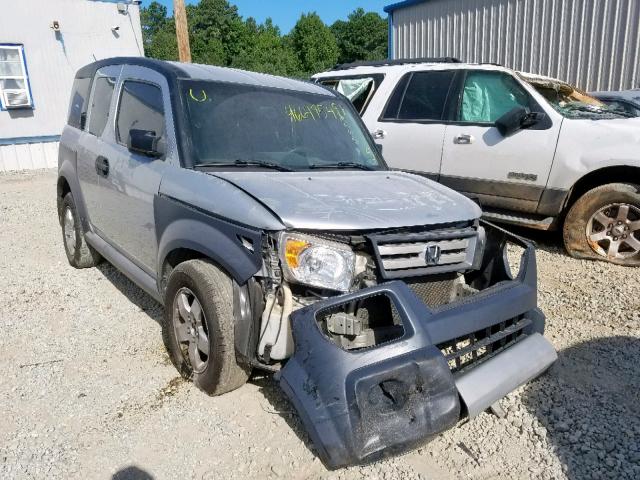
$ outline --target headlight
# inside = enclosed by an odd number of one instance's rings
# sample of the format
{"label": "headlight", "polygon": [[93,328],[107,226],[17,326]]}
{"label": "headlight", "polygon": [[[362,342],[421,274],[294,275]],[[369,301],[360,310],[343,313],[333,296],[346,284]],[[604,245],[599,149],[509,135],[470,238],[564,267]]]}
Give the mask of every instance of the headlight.
{"label": "headlight", "polygon": [[281,261],[284,267],[284,275],[287,280],[316,287],[346,292],[350,289],[353,280],[355,264],[355,254],[350,248],[342,244],[325,240],[302,234],[283,233],[280,238],[279,244]]}

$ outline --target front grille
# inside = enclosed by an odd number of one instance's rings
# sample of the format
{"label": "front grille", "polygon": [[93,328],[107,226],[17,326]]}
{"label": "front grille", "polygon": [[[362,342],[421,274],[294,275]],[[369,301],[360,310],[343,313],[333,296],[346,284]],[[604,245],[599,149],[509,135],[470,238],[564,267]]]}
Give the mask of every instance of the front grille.
{"label": "front grille", "polygon": [[459,373],[493,356],[522,339],[525,334],[526,328],[532,324],[532,320],[522,317],[517,317],[472,333],[463,337],[456,338],[437,346],[445,357],[453,373]]}
{"label": "front grille", "polygon": [[447,304],[454,300],[456,295],[456,277],[436,280],[420,277],[415,277],[404,280],[414,293],[428,306],[434,308]]}
{"label": "front grille", "polygon": [[409,234],[375,235],[368,236],[374,247],[377,260],[382,277],[386,279],[407,277],[468,270],[473,267],[478,247],[482,247],[484,243],[484,229],[464,228],[466,229],[451,229]]}

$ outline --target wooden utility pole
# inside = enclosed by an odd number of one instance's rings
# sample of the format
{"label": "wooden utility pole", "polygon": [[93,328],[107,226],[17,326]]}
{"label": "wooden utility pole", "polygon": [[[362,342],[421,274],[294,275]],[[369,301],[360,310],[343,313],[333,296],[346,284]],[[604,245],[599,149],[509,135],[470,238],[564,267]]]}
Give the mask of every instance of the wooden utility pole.
{"label": "wooden utility pole", "polygon": [[191,54],[190,50],[188,26],[185,5],[184,0],[174,0],[174,15],[176,24],[177,46],[178,44],[179,61],[190,63],[191,61]]}

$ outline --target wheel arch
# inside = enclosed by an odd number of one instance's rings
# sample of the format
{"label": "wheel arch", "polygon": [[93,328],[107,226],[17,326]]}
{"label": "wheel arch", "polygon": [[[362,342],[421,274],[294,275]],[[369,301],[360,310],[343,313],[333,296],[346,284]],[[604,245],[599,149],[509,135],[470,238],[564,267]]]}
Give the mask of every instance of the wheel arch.
{"label": "wheel arch", "polygon": [[56,194],[58,217],[61,222],[62,210],[62,204],[63,200],[67,193],[71,193],[71,187],[67,179],[64,175],[59,175],[57,182],[57,196]]}
{"label": "wheel arch", "polygon": [[607,184],[614,183],[632,183],[640,186],[640,167],[619,165],[620,166],[610,166],[591,171],[579,179],[573,186],[570,191],[563,209],[563,217],[577,200],[583,195],[594,188]]}

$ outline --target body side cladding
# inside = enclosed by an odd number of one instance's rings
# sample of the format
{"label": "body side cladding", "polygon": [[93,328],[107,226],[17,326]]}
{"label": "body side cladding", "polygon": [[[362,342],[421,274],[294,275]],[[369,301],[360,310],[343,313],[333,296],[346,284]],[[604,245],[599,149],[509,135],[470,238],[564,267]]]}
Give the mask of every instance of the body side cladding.
{"label": "body side cladding", "polygon": [[75,205],[81,221],[84,232],[89,231],[89,221],[84,200],[77,173],[77,153],[60,143],[58,178],[58,184],[57,199],[58,211],[59,215],[62,201],[61,192],[62,194],[61,185],[62,181],[66,182],[73,196]]}
{"label": "body side cladding", "polygon": [[[186,249],[198,252],[214,261],[229,274],[236,283],[243,285],[262,267],[262,232],[210,215],[176,199],[158,194],[154,199],[154,213],[156,220],[156,232],[158,243],[158,259],[157,272],[162,272],[165,261],[171,252],[178,249]],[[163,286],[159,284],[159,290],[163,291]]]}

